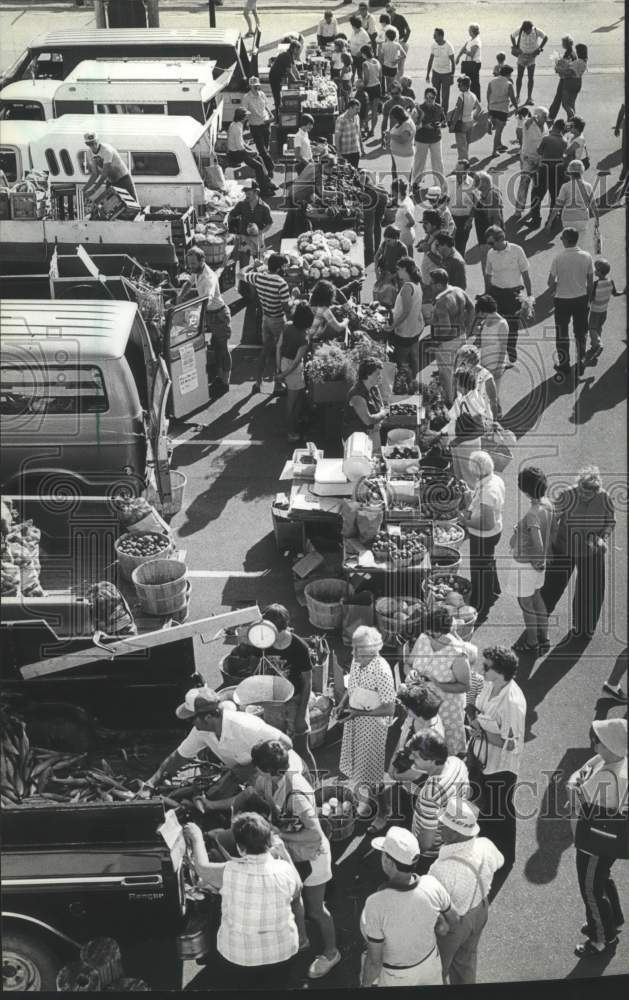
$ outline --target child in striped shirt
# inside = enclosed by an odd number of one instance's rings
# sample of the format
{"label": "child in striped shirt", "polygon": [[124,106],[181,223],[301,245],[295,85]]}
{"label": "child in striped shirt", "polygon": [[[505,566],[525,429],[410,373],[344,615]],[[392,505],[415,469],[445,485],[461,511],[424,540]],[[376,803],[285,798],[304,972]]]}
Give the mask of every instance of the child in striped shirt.
{"label": "child in striped shirt", "polygon": [[607,309],[611,296],[615,297],[627,293],[617,291],[613,280],[608,277],[612,266],[606,259],[600,258],[594,261],[595,278],[590,302],[589,329],[591,347],[590,347],[588,364],[595,363],[602,352],[601,335],[607,316]]}

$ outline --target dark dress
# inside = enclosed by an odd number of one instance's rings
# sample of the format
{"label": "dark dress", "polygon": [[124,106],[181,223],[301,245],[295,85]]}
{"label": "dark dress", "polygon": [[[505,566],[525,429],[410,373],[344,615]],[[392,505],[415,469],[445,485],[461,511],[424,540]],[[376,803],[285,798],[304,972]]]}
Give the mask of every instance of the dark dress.
{"label": "dark dress", "polygon": [[362,396],[365,400],[370,415],[378,413],[383,408],[383,401],[378,386],[368,389],[363,381],[358,381],[348,392],[342,415],[342,437],[344,441],[353,433],[362,432],[372,436],[374,429],[374,425],[366,426],[349,403],[355,396]]}

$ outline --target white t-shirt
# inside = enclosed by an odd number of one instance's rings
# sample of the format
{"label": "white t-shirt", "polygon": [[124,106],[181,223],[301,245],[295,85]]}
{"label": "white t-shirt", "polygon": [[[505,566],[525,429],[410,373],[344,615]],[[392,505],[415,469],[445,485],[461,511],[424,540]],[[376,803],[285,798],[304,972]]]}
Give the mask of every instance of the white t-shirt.
{"label": "white t-shirt", "polygon": [[[469,61],[480,63],[482,58],[482,44],[480,36],[478,34],[474,39],[469,38],[466,44],[466,50],[464,54],[464,60]],[[476,45],[472,56],[470,56],[470,50]]]}
{"label": "white t-shirt", "polygon": [[578,298],[587,295],[587,282],[588,276],[593,276],[593,263],[591,255],[578,247],[563,248],[554,258],[551,264],[550,274],[558,281],[554,294],[555,298],[565,299]]}
{"label": "white t-shirt", "polygon": [[294,150],[300,150],[302,159],[307,162],[312,161],[313,157],[311,145],[308,133],[299,128],[294,138]]}
{"label": "white t-shirt", "polygon": [[435,42],[431,45],[430,52],[433,58],[433,63],[432,68],[434,72],[442,74],[448,74],[452,73],[452,66],[450,61],[450,57],[454,57],[455,54],[452,46],[449,42],[445,41],[442,45]]}
{"label": "white t-shirt", "polygon": [[[253,714],[239,711],[223,712],[222,721],[222,729],[220,739],[212,732],[201,731],[193,727],[188,735],[177,748],[177,752],[186,759],[193,759],[202,750],[208,748],[228,767],[251,764],[251,750],[259,742],[270,740],[279,740],[286,743],[287,738],[285,734]],[[291,769],[300,772],[304,767],[298,755],[292,749],[289,753]]]}
{"label": "white t-shirt", "polygon": [[349,46],[350,52],[353,56],[357,56],[361,55],[361,49],[366,46],[371,47],[371,40],[367,32],[362,28],[352,31],[349,38]]}
{"label": "white t-shirt", "polygon": [[528,33],[519,30],[514,33],[513,37],[515,44],[518,44],[521,51],[526,54],[530,54],[538,49],[541,42],[544,37],[544,33],[535,27]]}
{"label": "white t-shirt", "polygon": [[101,142],[95,154],[89,148],[87,154],[87,162],[90,169],[94,166],[100,167],[99,161],[110,168],[110,176],[113,181],[119,180],[129,172],[127,166],[115,148],[109,144]]}
{"label": "white t-shirt", "polygon": [[526,712],[527,708],[525,696],[515,681],[511,680],[492,698],[493,683],[486,680],[476,700],[476,706],[479,713],[477,717],[482,729],[500,736],[505,742],[501,747],[487,742],[487,761],[483,769],[484,774],[503,772],[518,774],[524,742]]}
{"label": "white t-shirt", "polygon": [[521,275],[528,270],[528,261],[522,248],[518,244],[507,243],[505,248],[499,251],[493,248],[488,251],[486,267],[486,275],[489,283],[498,288],[516,288],[522,285]]}
{"label": "white t-shirt", "polygon": [[471,505],[471,513],[474,518],[479,517],[481,505],[487,506],[494,512],[495,520],[494,527],[488,530],[477,528],[467,527],[469,534],[479,537],[490,537],[501,532],[503,527],[502,512],[505,502],[505,488],[503,480],[494,472],[491,475],[481,478],[473,494]]}
{"label": "white t-shirt", "polygon": [[452,176],[447,179],[449,203],[449,208],[452,216],[467,217],[471,212],[474,206],[474,200],[473,193],[475,189],[474,181],[468,176],[465,177],[462,183],[458,184],[456,176]]}
{"label": "white t-shirt", "polygon": [[556,201],[557,207],[561,209],[561,219],[564,227],[569,227],[576,223],[588,222],[590,217],[590,206],[592,202],[593,189],[591,184],[583,180],[578,183],[572,178],[561,186]]}
{"label": "white t-shirt", "polygon": [[538,148],[543,137],[548,134],[545,125],[541,127],[533,118],[526,120],[523,125],[522,132],[522,137],[521,158],[527,157],[539,160]]}
{"label": "white t-shirt", "polygon": [[211,313],[224,307],[225,303],[221,295],[218,277],[212,269],[206,263],[201,271],[194,275],[194,282],[197,294],[200,297],[206,298],[208,303],[207,308]]}
{"label": "white t-shirt", "polygon": [[360,920],[361,933],[366,940],[383,943],[383,963],[394,966],[410,966],[416,964],[428,955],[436,945],[435,926],[440,913],[447,911],[451,907],[450,896],[440,882],[429,874],[413,881],[410,888],[400,890],[387,885],[367,898]]}

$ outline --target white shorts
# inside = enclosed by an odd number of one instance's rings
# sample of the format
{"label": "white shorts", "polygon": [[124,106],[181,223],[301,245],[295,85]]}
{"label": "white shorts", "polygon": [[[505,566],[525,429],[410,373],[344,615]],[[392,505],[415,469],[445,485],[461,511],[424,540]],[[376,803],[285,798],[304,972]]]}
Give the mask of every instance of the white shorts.
{"label": "white shorts", "polygon": [[326,837],[320,852],[314,860],[310,862],[311,868],[310,874],[304,879],[303,884],[305,887],[322,885],[332,880],[332,865],[331,850],[329,842]]}

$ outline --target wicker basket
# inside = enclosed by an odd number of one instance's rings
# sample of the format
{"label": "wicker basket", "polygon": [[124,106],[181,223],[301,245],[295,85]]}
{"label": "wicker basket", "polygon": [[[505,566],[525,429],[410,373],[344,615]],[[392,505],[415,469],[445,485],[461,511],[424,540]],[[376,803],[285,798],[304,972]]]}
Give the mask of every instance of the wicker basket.
{"label": "wicker basket", "polygon": [[151,561],[164,559],[173,551],[173,547],[172,543],[168,537],[164,536],[165,540],[167,544],[158,552],[151,555],[137,556],[126,553],[119,548],[123,540],[131,537],[135,541],[147,535],[153,535],[158,533],[154,531],[150,532],[129,532],[121,536],[114,543],[114,548],[116,552],[120,572],[124,579],[131,580],[133,571],[140,566]]}
{"label": "wicker basket", "polygon": [[[342,625],[343,608],[341,602],[342,598],[350,597],[353,589],[343,580],[325,578],[308,583],[303,590],[310,622],[315,627],[326,630],[340,629]],[[322,596],[333,597],[334,601],[321,601]]]}
{"label": "wicker basket", "polygon": [[[465,530],[462,526],[458,525],[455,519],[450,520],[435,520],[433,530],[433,538],[435,533],[434,530],[439,527],[446,528],[451,528],[455,527],[459,528],[459,537],[456,539],[445,543],[446,547],[451,547],[459,549],[464,543],[466,538],[466,534]],[[435,543],[438,545],[441,543]]]}
{"label": "wicker basket", "polygon": [[419,598],[401,597],[398,601],[421,606],[421,613],[412,615],[401,621],[398,615],[387,613],[385,604],[386,598],[379,598],[375,605],[376,619],[376,626],[382,634],[385,645],[389,646],[398,641],[417,636],[422,630],[425,619],[426,606]]}
{"label": "wicker basket", "polygon": [[[345,840],[353,835],[356,821],[356,798],[349,785],[341,781],[337,780],[322,783],[315,791],[315,800],[322,828],[331,842]],[[341,802],[349,801],[353,807],[350,815],[323,817],[321,813],[321,806],[332,798],[336,798]]]}
{"label": "wicker basket", "polygon": [[189,591],[186,565],[179,560],[161,558],[145,563],[133,570],[132,579],[142,608],[148,615],[164,616],[180,611],[189,599]]}
{"label": "wicker basket", "polygon": [[259,674],[246,678],[236,686],[236,702],[244,707],[250,704],[258,704],[263,705],[270,704],[280,705],[286,703],[294,696],[295,690],[293,684],[283,677],[273,674]]}
{"label": "wicker basket", "polygon": [[458,549],[450,546],[433,545],[430,553],[431,565],[433,576],[439,576],[445,574],[455,574],[460,566],[462,557]]}
{"label": "wicker basket", "polygon": [[[469,603],[469,599],[472,591],[472,585],[470,580],[455,573],[449,573],[444,570],[441,574],[432,572],[432,575],[435,581],[444,582],[445,579],[452,578],[447,582],[456,582],[458,590],[466,603]],[[426,604],[429,608],[435,605],[427,590],[426,595]]]}
{"label": "wicker basket", "polygon": [[227,255],[226,243],[224,239],[219,242],[209,241],[200,237],[195,236],[193,240],[194,245],[204,252],[207,264],[214,269],[222,266],[225,262]]}

